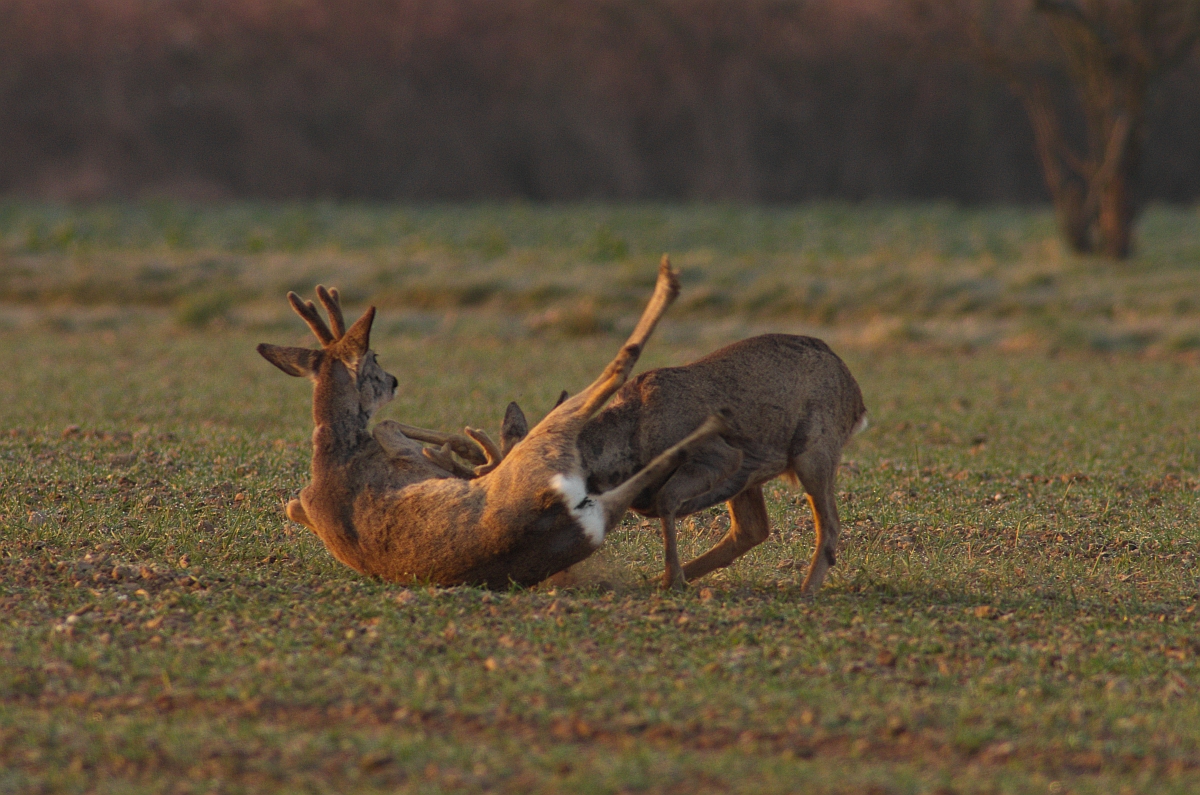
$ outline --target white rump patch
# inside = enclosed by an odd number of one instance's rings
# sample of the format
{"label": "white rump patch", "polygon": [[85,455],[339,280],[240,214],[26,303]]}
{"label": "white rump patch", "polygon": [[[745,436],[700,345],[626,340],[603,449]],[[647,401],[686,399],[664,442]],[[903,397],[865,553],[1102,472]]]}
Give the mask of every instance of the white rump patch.
{"label": "white rump patch", "polygon": [[865,412],[862,417],[852,430],[852,435],[862,432],[868,427],[869,421],[868,416]]}
{"label": "white rump patch", "polygon": [[551,480],[551,487],[561,494],[572,516],[595,547],[599,547],[604,540],[606,531],[604,508],[587,494],[586,485],[582,477],[578,475],[565,476],[557,473]]}

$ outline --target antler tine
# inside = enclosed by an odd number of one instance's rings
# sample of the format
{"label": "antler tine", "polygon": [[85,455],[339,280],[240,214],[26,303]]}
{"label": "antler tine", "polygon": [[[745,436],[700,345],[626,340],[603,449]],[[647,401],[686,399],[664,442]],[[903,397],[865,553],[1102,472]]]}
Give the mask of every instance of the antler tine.
{"label": "antler tine", "polygon": [[486,464],[474,467],[474,474],[478,477],[493,471],[502,461],[504,457],[500,449],[483,430],[466,427],[463,431],[484,450],[487,460]]}
{"label": "antler tine", "polygon": [[328,327],[318,313],[314,304],[310,301],[305,301],[293,292],[288,291],[287,297],[293,309],[308,325],[323,346],[327,346],[336,341]]}
{"label": "antler tine", "polygon": [[454,459],[448,443],[439,448],[422,448],[422,453],[427,459],[446,471],[462,479],[473,479],[476,475],[474,470],[467,468]]}
{"label": "antler tine", "polygon": [[485,452],[477,443],[462,435],[445,433],[416,427],[392,421],[397,429],[409,438],[418,441],[439,445],[449,445],[452,451],[473,464],[480,465],[486,464],[488,460]]}
{"label": "antler tine", "polygon": [[318,285],[316,289],[317,295],[329,316],[332,327],[332,331],[335,339],[341,339],[345,333],[345,326],[343,314],[340,305],[340,295],[336,289],[327,290],[323,285]]}

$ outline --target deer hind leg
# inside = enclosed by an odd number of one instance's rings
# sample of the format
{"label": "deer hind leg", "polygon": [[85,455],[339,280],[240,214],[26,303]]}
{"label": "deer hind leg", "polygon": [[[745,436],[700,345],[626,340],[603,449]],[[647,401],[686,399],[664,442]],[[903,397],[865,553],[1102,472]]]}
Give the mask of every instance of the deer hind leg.
{"label": "deer hind leg", "polygon": [[795,471],[805,489],[808,501],[813,514],[815,530],[815,551],[801,590],[803,595],[812,595],[820,588],[830,568],[836,564],[836,554],[840,525],[835,496],[835,480],[837,461],[821,456],[806,461],[802,458]]}
{"label": "deer hind leg", "polygon": [[308,517],[299,499],[293,499],[288,502],[285,509],[285,513],[290,520],[298,524],[304,525],[315,532],[315,527]]}
{"label": "deer hind leg", "polygon": [[727,503],[731,521],[730,529],[724,537],[710,550],[683,567],[685,577],[690,582],[716,569],[730,565],[733,561],[768,538],[770,532],[769,521],[761,486],[756,485],[746,488]]}
{"label": "deer hind leg", "polygon": [[677,273],[671,268],[668,258],[664,255],[661,262],[654,292],[636,327],[618,354],[605,369],[599,378],[581,392],[568,399],[555,409],[546,417],[571,417],[583,422],[590,418],[626,381],[657,324],[678,294],[680,287]]}

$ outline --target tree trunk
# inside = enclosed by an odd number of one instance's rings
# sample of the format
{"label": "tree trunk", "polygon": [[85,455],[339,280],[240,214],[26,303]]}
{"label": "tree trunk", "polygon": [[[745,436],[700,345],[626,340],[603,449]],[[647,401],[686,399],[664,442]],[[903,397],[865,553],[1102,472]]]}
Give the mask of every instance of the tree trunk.
{"label": "tree trunk", "polygon": [[1138,211],[1135,193],[1144,123],[1140,115],[1141,95],[1128,113],[1114,125],[1106,160],[1097,177],[1097,236],[1101,253],[1113,259],[1127,259],[1132,252],[1134,222]]}
{"label": "tree trunk", "polygon": [[1045,184],[1054,204],[1058,224],[1067,244],[1074,253],[1086,255],[1093,252],[1092,216],[1087,199],[1089,191],[1062,161],[1062,155],[1068,148],[1064,140],[1050,93],[1044,84],[1037,82],[1027,86],[1013,80],[1010,86],[1022,98],[1034,132],[1036,149],[1042,167]]}
{"label": "tree trunk", "polygon": [[1132,228],[1136,213],[1132,195],[1140,140],[1140,94],[1131,94],[1135,100],[1116,113],[1095,120],[1095,132],[1090,138],[1087,158],[1073,154],[1063,135],[1049,92],[1044,85],[1035,83],[1032,87],[1019,86],[1015,90],[1021,93],[1035,133],[1035,142],[1047,188],[1052,198],[1061,232],[1072,252],[1083,255],[1097,254],[1116,259],[1127,259],[1132,252]]}
{"label": "tree trunk", "polygon": [[1125,174],[1121,173],[1114,177],[1102,191],[1100,195],[1098,221],[1098,234],[1101,252],[1104,256],[1116,259],[1127,259],[1132,251],[1132,229],[1134,217],[1128,181]]}
{"label": "tree trunk", "polygon": [[1063,67],[1074,88],[1087,130],[1083,152],[1070,145],[1058,120],[1056,107],[1043,71],[1048,62],[1033,46],[1007,52],[997,44],[995,2],[977,4],[968,35],[983,61],[1000,74],[1023,101],[1034,129],[1036,147],[1064,239],[1076,254],[1097,253],[1115,259],[1128,259],[1132,249],[1132,227],[1137,210],[1134,199],[1140,149],[1144,133],[1143,109],[1148,85],[1165,71],[1178,66],[1200,43],[1200,0],[1033,0],[1032,11],[1045,17],[1060,48]]}
{"label": "tree trunk", "polygon": [[1069,183],[1051,192],[1060,229],[1069,247],[1074,253],[1086,255],[1093,252],[1090,218],[1085,213],[1083,193],[1075,183]]}

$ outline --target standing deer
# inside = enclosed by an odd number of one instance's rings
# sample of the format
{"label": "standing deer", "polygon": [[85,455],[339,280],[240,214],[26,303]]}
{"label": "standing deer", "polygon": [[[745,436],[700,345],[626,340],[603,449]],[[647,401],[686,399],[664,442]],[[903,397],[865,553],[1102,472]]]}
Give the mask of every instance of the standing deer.
{"label": "standing deer", "polygon": [[314,305],[288,293],[289,302],[321,342],[320,350],[261,344],[257,352],[285,373],[314,380],[312,481],[287,507],[287,516],[310,527],[339,561],[362,573],[397,582],[428,581],[442,585],[480,584],[495,588],[534,584],[592,554],[638,496],[663,484],[693,449],[724,431],[724,422],[713,413],[633,476],[599,493],[588,493],[577,439],[587,422],[625,382],[659,319],[679,292],[678,278],[664,256],[651,300],[626,344],[593,384],[552,411],[503,460],[485,435],[467,431],[489,454],[481,476],[467,480],[437,464],[397,423],[383,422],[368,432],[371,415],[394,396],[397,380],[382,370],[368,344],[374,307],[346,331],[337,293],[317,287],[317,296],[329,315],[331,327],[325,324]]}
{"label": "standing deer", "polygon": [[[817,544],[801,592],[814,594],[835,562],[840,523],[835,498],[835,477],[844,444],[868,423],[860,388],[842,360],[820,339],[771,333],[731,344],[689,365],[646,371],[622,387],[609,405],[584,424],[577,441],[589,491],[603,491],[629,478],[689,433],[690,428],[719,407],[729,429],[693,449],[685,462],[658,488],[641,492],[630,507],[642,515],[661,518],[665,552],[664,587],[676,588],[730,563],[769,537],[770,527],[761,485],[779,475],[804,488],[814,517]],[[676,542],[675,520],[726,500],[732,524],[727,534],[709,551],[681,567]],[[501,429],[500,455],[520,452],[528,425],[517,403],[511,403]]]}

